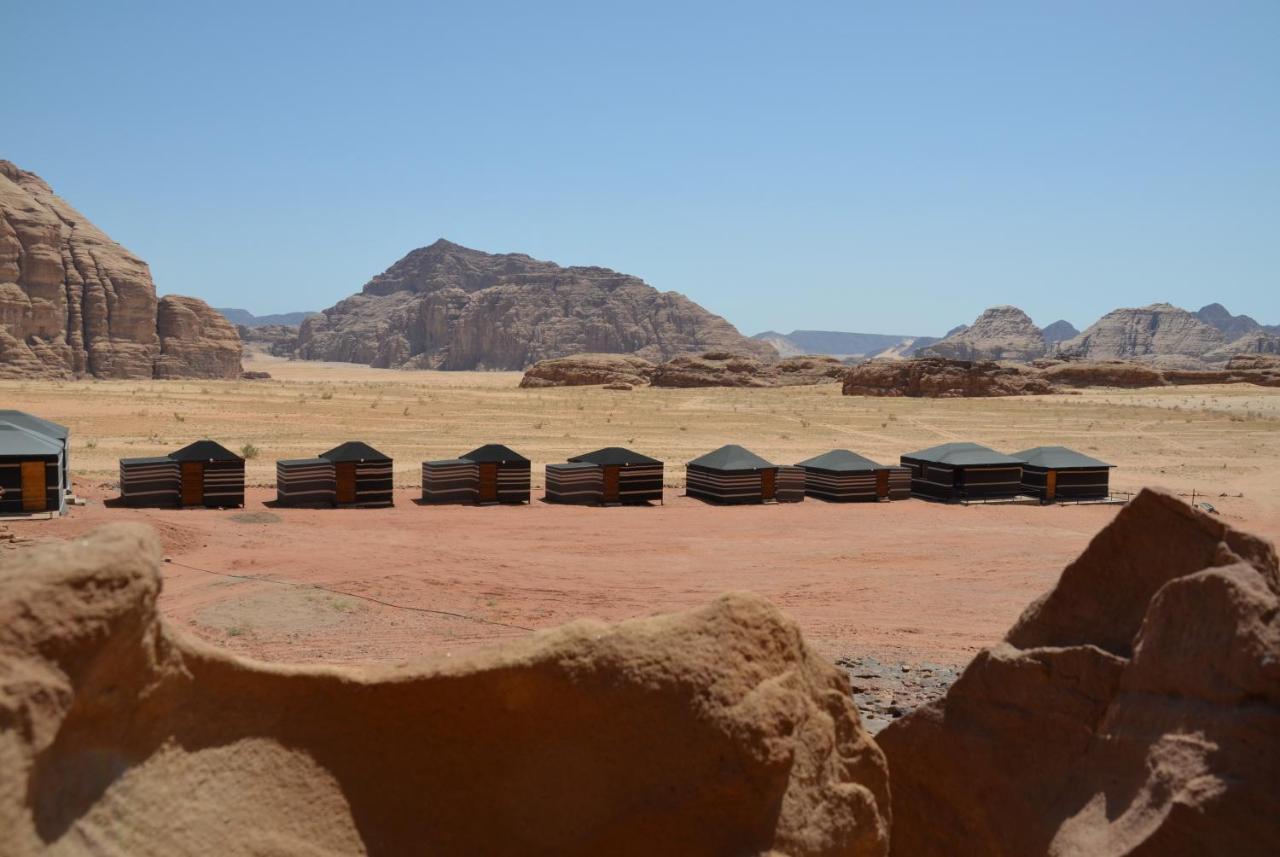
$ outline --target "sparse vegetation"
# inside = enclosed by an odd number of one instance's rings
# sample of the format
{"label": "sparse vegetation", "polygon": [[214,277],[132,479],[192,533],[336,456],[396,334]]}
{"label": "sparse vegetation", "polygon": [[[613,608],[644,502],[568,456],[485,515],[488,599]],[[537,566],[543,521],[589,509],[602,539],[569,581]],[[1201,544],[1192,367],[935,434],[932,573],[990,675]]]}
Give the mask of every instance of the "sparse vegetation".
{"label": "sparse vegetation", "polygon": [[240,449],[241,456],[247,460],[251,460],[255,459],[259,456],[260,452],[259,448],[251,442],[243,445]]}

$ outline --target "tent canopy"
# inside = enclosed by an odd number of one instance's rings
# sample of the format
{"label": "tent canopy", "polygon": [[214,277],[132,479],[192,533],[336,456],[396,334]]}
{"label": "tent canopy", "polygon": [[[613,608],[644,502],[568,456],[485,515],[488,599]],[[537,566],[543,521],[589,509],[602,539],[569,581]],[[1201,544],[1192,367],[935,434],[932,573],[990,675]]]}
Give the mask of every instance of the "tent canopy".
{"label": "tent canopy", "polygon": [[198,441],[169,454],[169,458],[178,461],[238,461],[242,458],[216,442],[207,439]]}
{"label": "tent canopy", "polygon": [[846,449],[834,449],[828,452],[800,462],[797,466],[822,470],[846,472],[886,469],[882,465]]}
{"label": "tent canopy", "polygon": [[476,463],[529,463],[529,460],[504,445],[498,444],[487,444],[461,456],[459,458]]}
{"label": "tent canopy", "polygon": [[568,459],[568,462],[592,464],[599,466],[620,466],[644,464],[662,464],[661,461],[621,447],[607,447],[592,452],[577,456]]}
{"label": "tent canopy", "polygon": [[1095,468],[1109,468],[1115,466],[1106,463],[1063,446],[1041,446],[1014,453],[1013,457],[1030,466],[1047,469]]}
{"label": "tent canopy", "polygon": [[391,461],[391,459],[365,443],[357,441],[348,441],[322,454],[318,457],[334,462],[385,461]]}
{"label": "tent canopy", "polygon": [[979,444],[966,442],[953,442],[939,445],[904,455],[903,458],[913,459],[954,466],[1013,465],[1019,465],[1023,462],[1017,458],[1003,454]]}
{"label": "tent canopy", "polygon": [[289,466],[319,465],[332,463],[327,459],[316,457],[317,458],[299,459],[293,459],[279,460],[278,464]]}
{"label": "tent canopy", "polygon": [[21,411],[10,409],[0,409],[0,422],[9,423],[61,441],[66,441],[69,435],[69,428]]}
{"label": "tent canopy", "polygon": [[59,441],[46,435],[9,423],[0,422],[0,456],[47,456],[56,457],[62,455],[63,447]]}
{"label": "tent canopy", "polygon": [[731,471],[740,470],[752,470],[766,468],[773,468],[777,466],[746,449],[738,445],[729,444],[688,462],[688,464],[712,469]]}

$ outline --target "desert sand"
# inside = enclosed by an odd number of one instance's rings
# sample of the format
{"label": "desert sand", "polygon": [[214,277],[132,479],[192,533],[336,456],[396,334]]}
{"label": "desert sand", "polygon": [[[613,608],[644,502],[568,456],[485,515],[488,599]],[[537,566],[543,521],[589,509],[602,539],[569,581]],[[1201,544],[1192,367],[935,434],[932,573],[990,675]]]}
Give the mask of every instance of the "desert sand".
{"label": "desert sand", "polygon": [[[0,402],[70,425],[75,489],[87,502],[65,519],[8,522],[19,537],[72,538],[110,521],[144,521],[159,531],[167,558],[161,608],[169,619],[225,649],[271,661],[392,662],[471,647],[584,617],[617,620],[703,605],[725,590],[749,590],[765,596],[798,620],[808,642],[826,657],[869,654],[886,661],[962,663],[1001,634],[1115,514],[1116,506],[944,506],[916,500],[868,505],[803,504],[716,508],[682,496],[684,460],[731,441],[785,464],[839,446],[891,463],[901,453],[948,440],[974,440],[1006,451],[1059,442],[1117,464],[1112,488],[1126,492],[1148,484],[1205,496],[1228,522],[1274,539],[1280,532],[1280,488],[1273,479],[1280,456],[1280,391],[1247,386],[1085,391],[1079,395],[974,400],[874,399],[841,396],[838,384],[799,388],[610,391],[597,388],[520,390],[518,373],[401,372],[344,364],[295,362],[253,355],[245,368],[272,372],[271,381],[235,382],[1,382]],[[164,453],[206,435],[236,450],[252,445],[245,510],[136,510],[111,507],[119,458]],[[363,439],[396,459],[396,508],[383,510],[271,509],[275,459],[311,456],[348,439]],[[667,461],[667,499],[660,507],[598,509],[540,503],[543,465],[616,443]],[[514,508],[428,507],[416,505],[421,460],[455,456],[485,442],[504,442],[534,460],[534,503]]]}

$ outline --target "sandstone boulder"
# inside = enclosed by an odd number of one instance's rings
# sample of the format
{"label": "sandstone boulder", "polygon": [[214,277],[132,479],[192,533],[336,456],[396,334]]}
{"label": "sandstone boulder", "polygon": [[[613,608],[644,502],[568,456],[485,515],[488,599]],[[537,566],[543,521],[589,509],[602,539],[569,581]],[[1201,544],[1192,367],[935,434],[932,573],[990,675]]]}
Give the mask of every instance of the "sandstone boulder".
{"label": "sandstone boulder", "polygon": [[938,357],[956,360],[1003,360],[1026,362],[1044,356],[1048,349],[1044,335],[1026,313],[1016,307],[1005,305],[985,310],[972,325],[916,352],[919,357]]}
{"label": "sandstone boulder", "polygon": [[1280,853],[1280,669],[1280,570],[1271,544],[1233,529],[1168,494],[1149,490],[1140,493],[1064,572],[1055,589],[1029,607],[1003,642],[979,654],[943,698],[887,726],[878,737],[890,763],[893,801],[892,854],[908,857],[962,853],[977,855],[1223,855]]}
{"label": "sandstone boulder", "polygon": [[846,678],[805,646],[795,625],[757,597],[728,595],[704,610],[610,625],[585,620],[483,652],[395,667],[339,668],[279,666],[248,662],[187,637],[157,617],[160,549],[154,535],[138,526],[116,525],[74,542],[22,549],[7,556],[0,570],[0,818],[5,854],[251,855],[440,854],[707,854],[874,855],[887,853],[888,794],[883,756],[861,727]]}
{"label": "sandstone boulder", "polygon": [[597,267],[564,267],[521,254],[488,254],[443,240],[413,251],[365,285],[362,292],[301,323],[297,356],[302,358],[367,363],[378,367],[446,369],[523,369],[541,360],[583,353],[629,353],[654,362],[709,348],[728,348],[766,360],[777,358],[771,345],[744,337],[731,324],[677,293],[659,292],[636,277]]}
{"label": "sandstone boulder", "polygon": [[571,356],[540,361],[526,371],[521,381],[520,387],[530,388],[560,386],[580,386],[625,384],[631,387],[647,385],[656,367],[651,362],[635,356],[618,354],[577,354]]}
{"label": "sandstone boulder", "polygon": [[160,355],[156,358],[154,376],[159,379],[198,378],[233,380],[241,376],[242,345],[236,329],[224,316],[199,299],[170,295],[159,299],[157,311],[157,328],[160,340]]}
{"label": "sandstone boulder", "polygon": [[936,358],[918,358],[906,360],[873,360],[845,370],[843,395],[925,397],[986,397],[1047,394],[1055,391],[1052,385],[1031,368],[988,361],[965,361]]}

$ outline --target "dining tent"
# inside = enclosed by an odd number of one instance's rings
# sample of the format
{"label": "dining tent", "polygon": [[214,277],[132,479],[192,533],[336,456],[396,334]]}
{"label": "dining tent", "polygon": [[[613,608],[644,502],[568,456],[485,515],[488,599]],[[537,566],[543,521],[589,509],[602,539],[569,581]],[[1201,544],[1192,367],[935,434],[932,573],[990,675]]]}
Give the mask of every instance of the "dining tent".
{"label": "dining tent", "polygon": [[914,496],[947,501],[1005,499],[1022,495],[1021,477],[1022,463],[1018,459],[975,443],[965,442],[951,442],[903,455],[900,459],[902,465],[911,469],[911,491]]}
{"label": "dining tent", "polygon": [[40,513],[66,514],[66,496],[62,483],[65,449],[57,439],[8,422],[0,422],[0,515],[28,515]]}
{"label": "dining tent", "polygon": [[882,465],[847,449],[834,449],[799,463],[805,474],[805,495],[833,502],[869,502],[902,499],[910,496],[909,468]]}
{"label": "dining tent", "polygon": [[348,441],[322,454],[318,457],[333,463],[335,475],[335,505],[342,506],[375,507],[393,505],[393,460],[379,451],[360,441]]}
{"label": "dining tent", "polygon": [[804,500],[804,470],[797,467],[781,467],[738,445],[731,444],[719,448],[689,462],[686,468],[686,495],[720,503],[758,503],[776,501],[784,502]]}
{"label": "dining tent", "polygon": [[1088,500],[1105,499],[1110,496],[1109,476],[1112,465],[1063,446],[1041,446],[1014,453],[1013,457],[1022,462],[1022,492],[1038,497],[1044,502],[1063,500]]}

